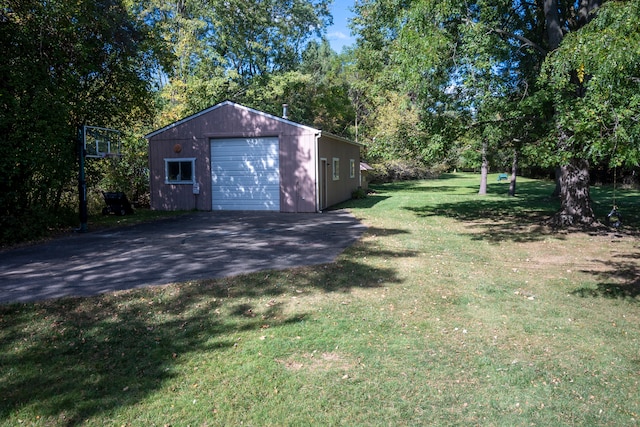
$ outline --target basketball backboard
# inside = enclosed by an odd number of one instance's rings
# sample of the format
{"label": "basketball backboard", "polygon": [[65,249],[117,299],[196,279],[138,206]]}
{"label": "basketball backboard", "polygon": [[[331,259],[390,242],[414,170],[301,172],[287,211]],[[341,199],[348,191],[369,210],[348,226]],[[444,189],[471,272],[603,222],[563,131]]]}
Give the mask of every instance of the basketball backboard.
{"label": "basketball backboard", "polygon": [[83,142],[85,153],[85,157],[92,158],[96,158],[115,157],[120,156],[120,133],[118,130],[85,125],[83,128]]}

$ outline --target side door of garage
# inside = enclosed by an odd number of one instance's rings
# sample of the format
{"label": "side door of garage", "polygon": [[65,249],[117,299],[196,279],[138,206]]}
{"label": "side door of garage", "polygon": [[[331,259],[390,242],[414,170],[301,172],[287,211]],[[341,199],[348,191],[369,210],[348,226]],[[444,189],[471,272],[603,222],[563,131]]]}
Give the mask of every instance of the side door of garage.
{"label": "side door of garage", "polygon": [[211,139],[212,202],[212,210],[256,210],[279,211],[280,205],[279,139],[275,137],[265,137],[261,138],[237,138]]}

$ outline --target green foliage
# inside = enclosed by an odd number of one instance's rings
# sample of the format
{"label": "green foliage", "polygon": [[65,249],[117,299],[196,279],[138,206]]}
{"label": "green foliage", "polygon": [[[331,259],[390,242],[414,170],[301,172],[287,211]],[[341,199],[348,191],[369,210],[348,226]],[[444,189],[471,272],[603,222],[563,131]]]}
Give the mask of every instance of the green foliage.
{"label": "green foliage", "polygon": [[311,41],[302,53],[301,61],[293,70],[273,72],[253,77],[243,91],[234,97],[237,102],[278,116],[282,115],[282,104],[288,104],[289,118],[294,121],[318,128],[324,131],[348,137],[354,120],[354,111],[349,98],[349,85],[342,61],[342,57],[333,52],[325,39],[320,42]]}
{"label": "green foliage", "polygon": [[375,135],[367,147],[367,157],[371,161],[420,158],[421,145],[420,141],[426,136],[420,133],[420,121],[419,112],[406,98],[392,91],[387,91],[375,101],[378,103],[367,119],[366,131],[368,135]]}
{"label": "green foliage", "polygon": [[355,137],[352,127],[355,119],[355,112],[349,95],[350,85],[347,67],[348,55],[344,54],[339,55],[334,52],[326,39],[319,42],[311,42],[304,51],[298,70],[311,80],[297,95],[290,97],[295,100],[292,105],[293,119],[298,120],[331,133],[347,137]]}
{"label": "green foliage", "polygon": [[[370,118],[364,131],[373,149],[367,153],[375,158],[414,158],[429,164],[446,164],[456,167],[461,151],[478,150],[482,140],[491,143],[491,151],[502,157],[502,151],[512,152],[514,143],[521,146],[530,136],[519,134],[518,130],[540,126],[532,114],[522,115],[519,106],[535,76],[524,67],[526,55],[516,39],[506,35],[531,26],[536,17],[524,12],[515,13],[510,2],[480,2],[470,5],[457,2],[424,0],[415,2],[382,1],[361,2],[356,8],[357,16],[353,24],[360,35],[357,52],[358,64],[371,88],[384,88],[393,95],[367,99]],[[399,110],[395,126],[379,125],[381,117],[389,117],[387,100],[399,97],[405,108]],[[371,58],[382,65],[372,68]],[[539,64],[540,55],[532,55]],[[382,135],[384,143],[377,142]]]}
{"label": "green foliage", "polygon": [[[12,233],[15,238],[15,231],[6,231],[17,223],[40,224],[39,218],[49,215],[54,218],[76,206],[67,204],[67,194],[74,190],[77,173],[77,126],[83,123],[121,129],[149,115],[153,109],[150,94],[152,74],[163,53],[154,32],[119,0],[79,1],[75,2],[53,1],[29,2],[6,0],[0,11],[0,53],[3,59],[0,69],[0,166],[3,172],[0,183],[0,233]],[[33,230],[25,228],[21,232],[27,237]]]}
{"label": "green foliage", "polygon": [[360,200],[361,199],[365,199],[367,196],[367,191],[364,189],[360,187],[359,188],[353,191],[352,194],[352,199]]}
{"label": "green foliage", "polygon": [[[377,122],[364,120],[367,141],[383,136],[382,143],[372,141],[370,155],[376,158],[409,157],[432,163],[475,165],[473,153],[485,146],[489,162],[500,166],[516,151],[520,162],[545,167],[563,167],[570,164],[585,166],[587,160],[612,167],[637,165],[640,158],[638,144],[639,76],[638,2],[608,1],[599,9],[600,2],[525,2],[509,0],[483,0],[464,3],[445,0],[423,0],[408,2],[396,0],[358,2],[354,27],[359,36],[356,56],[359,68],[375,95],[364,100],[369,117],[385,116],[385,102],[376,102],[385,89],[406,98],[419,118],[418,124],[412,115],[399,115],[397,122],[406,126],[385,126],[386,134],[376,127]],[[589,174],[582,171],[562,179],[563,212],[583,211],[582,220],[588,222],[594,218],[590,213],[587,183],[580,180]],[[408,150],[403,128],[411,128],[414,139],[409,145],[419,149]],[[463,163],[457,162],[464,152]]]}
{"label": "green foliage", "polygon": [[149,181],[148,158],[148,143],[141,135],[125,134],[122,140],[121,156],[115,158],[102,160],[94,163],[101,167],[101,171],[95,175],[103,177],[97,183],[95,187],[103,191],[119,191],[123,192],[127,195],[131,202],[138,206],[147,207],[149,203]]}
{"label": "green foliage", "polygon": [[613,1],[605,3],[592,21],[578,31],[567,35],[559,49],[551,54],[546,62],[541,79],[557,112],[557,125],[568,132],[569,137],[553,147],[563,161],[573,158],[582,158],[598,162],[606,161],[609,167],[637,165],[640,161],[640,147],[637,142],[640,138],[640,68],[640,30],[637,24],[640,19],[640,4],[636,2],[621,2]]}
{"label": "green foliage", "polygon": [[396,159],[384,162],[372,164],[373,170],[369,171],[370,179],[372,183],[384,183],[402,181],[407,181],[433,178],[444,170],[431,170],[424,165],[418,162],[410,160],[400,160]]}
{"label": "green foliage", "polygon": [[[290,80],[290,73],[295,71],[301,62],[304,49],[314,36],[320,36],[330,21],[329,0],[315,0],[311,1],[295,0],[285,2],[279,1],[214,0],[210,1],[194,0],[171,2],[164,0],[144,0],[138,7],[139,13],[159,31],[173,53],[174,61],[162,71],[161,97],[163,106],[163,112],[156,125],[161,126],[227,99],[242,102],[259,91],[265,96],[279,85],[270,88],[272,78]],[[258,107],[261,101],[253,101],[252,106]]]}

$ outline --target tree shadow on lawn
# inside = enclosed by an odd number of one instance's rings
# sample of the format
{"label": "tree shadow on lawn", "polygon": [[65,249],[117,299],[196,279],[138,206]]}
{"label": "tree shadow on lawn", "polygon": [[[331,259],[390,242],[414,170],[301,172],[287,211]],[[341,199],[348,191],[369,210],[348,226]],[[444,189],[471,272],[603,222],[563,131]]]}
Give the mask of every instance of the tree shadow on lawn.
{"label": "tree shadow on lawn", "polygon": [[464,194],[473,194],[478,192],[478,186],[474,185],[465,186],[455,185],[433,185],[433,183],[439,182],[440,178],[436,180],[401,181],[391,183],[387,183],[380,186],[372,185],[372,190],[376,192],[373,194],[380,194],[398,192],[437,193],[453,193],[461,195]]}
{"label": "tree shadow on lawn", "polygon": [[333,206],[326,209],[327,211],[338,210],[345,208],[359,208],[366,209],[371,208],[383,201],[391,197],[384,195],[384,192],[377,192],[377,190],[371,190],[375,192],[367,194],[366,198],[356,199],[351,199],[347,201]]}
{"label": "tree shadow on lawn", "polygon": [[[507,196],[508,186],[503,183],[493,183],[488,185],[488,195],[493,197],[478,196],[471,199],[405,208],[423,217],[447,217],[469,223],[475,231],[469,233],[474,240],[487,240],[494,243],[505,241],[514,241],[518,242],[537,241],[551,234],[561,239],[566,230],[556,230],[548,225],[548,221],[560,208],[560,199],[551,196],[554,184],[544,181],[525,181],[518,184],[518,194],[514,197]],[[628,235],[636,235],[637,217],[632,212],[638,211],[640,200],[633,192],[629,195],[618,195],[618,199],[624,199],[628,214],[623,216],[623,230],[618,231]],[[593,191],[599,198],[591,202],[597,219],[602,223],[606,223],[606,218],[611,209],[606,190]],[[596,231],[600,233],[614,231],[604,227]]]}
{"label": "tree shadow on lawn", "polygon": [[86,418],[123,405],[133,405],[152,391],[162,388],[163,382],[172,377],[171,368],[185,353],[230,348],[233,342],[208,337],[222,336],[233,329],[233,325],[220,320],[213,314],[220,304],[214,299],[204,299],[196,292],[185,292],[177,290],[172,294],[163,293],[159,295],[149,289],[91,298],[71,298],[35,304],[18,304],[0,307],[3,329],[1,361],[3,376],[0,388],[2,399],[0,418],[8,418],[11,414],[25,406],[33,406],[33,412],[49,422],[58,425],[78,425]]}
{"label": "tree shadow on lawn", "polygon": [[[411,181],[401,181],[377,185],[373,184],[372,188],[377,192],[383,193],[388,192],[399,192],[449,193],[457,195],[477,195],[480,187],[480,175],[477,176],[477,182],[470,181],[468,176],[462,176],[454,174],[444,174],[435,179]],[[517,181],[517,191],[520,195],[524,193],[528,195],[543,198],[549,197],[552,193],[555,187],[554,183],[548,181],[536,180]],[[492,195],[508,195],[510,185],[509,181],[496,181],[489,179],[487,186],[487,194]],[[451,182],[457,179],[464,179],[473,183],[464,186],[454,182],[451,185],[436,185],[442,182]],[[497,176],[494,173],[491,178]]]}
{"label": "tree shadow on lawn", "polygon": [[[362,245],[336,263],[288,270],[263,272],[223,279],[139,289],[87,298],[68,298],[32,304],[0,305],[0,420],[6,420],[25,407],[29,407],[24,414],[38,414],[42,423],[71,426],[81,424],[88,418],[109,412],[123,406],[134,406],[150,395],[163,389],[167,382],[179,374],[181,361],[192,353],[227,351],[236,344],[230,337],[239,331],[260,330],[267,321],[271,329],[302,321],[309,315],[304,312],[284,315],[282,299],[300,292],[347,292],[354,287],[373,288],[385,283],[400,283],[397,272],[394,268],[377,268],[358,262],[359,257],[396,257],[398,253],[372,250]],[[252,306],[245,298],[272,297],[268,308]]]}
{"label": "tree shadow on lawn", "polygon": [[365,234],[372,236],[388,236],[404,234],[410,234],[410,232],[406,230],[398,229],[393,229],[374,227],[368,226]]}
{"label": "tree shadow on lawn", "polygon": [[[347,249],[350,255],[343,256],[335,263],[277,271],[273,270],[238,277],[242,279],[230,278],[218,280],[202,281],[202,286],[211,287],[211,292],[221,298],[247,298],[276,297],[294,292],[307,292],[320,291],[328,293],[333,292],[348,292],[354,288],[377,288],[382,283],[400,283],[396,269],[385,267],[376,267],[357,261],[364,258],[373,259],[377,258],[387,260],[396,258],[413,257],[417,256],[419,252],[408,250],[402,251],[378,250],[360,242]],[[375,229],[369,228],[366,233],[377,233],[386,232],[394,235],[394,231]],[[399,229],[398,233],[406,232]]]}
{"label": "tree shadow on lawn", "polygon": [[530,241],[539,241],[554,232],[545,223],[557,209],[557,201],[547,198],[525,197],[512,197],[501,199],[490,199],[479,197],[477,199],[443,203],[419,207],[410,207],[404,208],[421,217],[447,217],[463,222],[468,223],[471,230],[468,234],[475,240],[486,240],[495,244],[505,241],[525,242]]}
{"label": "tree shadow on lawn", "polygon": [[613,186],[607,186],[591,187],[591,195],[596,198],[593,202],[593,208],[598,218],[604,221],[611,211],[614,204],[618,207],[618,211],[621,216],[622,224],[623,229],[633,229],[640,228],[640,196],[637,191],[629,190],[616,191],[614,203],[614,195]]}
{"label": "tree shadow on lawn", "polygon": [[622,299],[635,302],[640,304],[640,252],[630,256],[625,256],[624,259],[606,261],[594,260],[606,266],[606,271],[595,272],[591,271],[584,271],[587,273],[595,274],[601,277],[604,281],[597,284],[596,288],[584,287],[575,290],[571,294],[583,297],[588,297],[614,299]]}

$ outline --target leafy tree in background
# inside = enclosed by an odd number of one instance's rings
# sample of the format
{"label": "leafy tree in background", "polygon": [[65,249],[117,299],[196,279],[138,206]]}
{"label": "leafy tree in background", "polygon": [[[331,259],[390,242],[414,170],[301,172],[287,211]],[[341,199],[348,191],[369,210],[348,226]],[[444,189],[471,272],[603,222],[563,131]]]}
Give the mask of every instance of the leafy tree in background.
{"label": "leafy tree in background", "polygon": [[347,137],[353,137],[355,114],[349,95],[350,84],[345,67],[345,56],[335,53],[326,40],[310,41],[302,54],[301,61],[294,70],[270,73],[254,78],[251,84],[242,94],[237,96],[235,100],[244,104],[278,116],[282,115],[282,104],[287,104],[290,119],[328,132]]}
{"label": "leafy tree in background", "polygon": [[519,151],[544,166],[560,166],[562,209],[554,219],[557,225],[590,224],[595,220],[589,198],[589,162],[613,157],[612,165],[638,161],[633,142],[637,131],[637,99],[633,94],[638,92],[638,2],[611,1],[601,8],[598,0],[567,2],[544,0],[529,2],[518,0],[485,0],[463,3],[450,0],[365,0],[357,3],[354,27],[358,34],[359,66],[364,75],[369,69],[369,85],[395,91],[420,109],[420,133],[425,136],[420,142],[425,152],[442,156],[460,151],[460,142],[478,141],[486,154],[501,149],[513,150],[515,160]]}
{"label": "leafy tree in background", "polygon": [[351,136],[355,116],[349,96],[349,83],[345,69],[344,60],[345,56],[335,53],[326,40],[310,42],[302,53],[301,61],[295,72],[300,75],[304,83],[292,88],[286,96],[281,99],[290,106],[290,116],[293,120],[316,127],[328,132],[344,136]]}
{"label": "leafy tree in background", "polygon": [[560,181],[562,206],[555,218],[557,224],[589,224],[595,221],[589,198],[589,169],[591,164],[605,163],[612,168],[623,166],[638,166],[640,159],[640,44],[640,1],[610,1],[598,8],[598,2],[585,2],[585,9],[578,9],[576,20],[584,25],[580,30],[567,34],[557,49],[549,55],[540,79],[543,89],[542,95],[548,97],[554,108],[554,128],[541,148],[546,157],[561,166]]}
{"label": "leafy tree in background", "polygon": [[77,175],[77,125],[84,123],[102,126],[122,127],[151,114],[151,70],[156,69],[161,50],[153,33],[146,24],[129,13],[128,7],[119,0],[39,1],[23,1],[5,0],[0,11],[0,52],[3,59],[0,68],[0,166],[3,172],[0,181],[0,227],[4,240],[36,229],[46,230],[52,214],[69,208],[64,196],[74,189],[73,183]]}
{"label": "leafy tree in background", "polygon": [[[261,91],[268,93],[270,84],[275,92],[286,82],[294,87],[300,83],[300,76],[294,74],[302,60],[302,54],[311,38],[321,36],[330,22],[329,0],[261,0],[180,0],[176,2],[164,0],[144,0],[135,7],[140,15],[160,32],[172,51],[175,59],[173,63],[159,75],[162,81],[161,96],[164,108],[157,126],[163,125],[227,99],[241,101]],[[252,106],[261,108],[254,102]]]}
{"label": "leafy tree in background", "polygon": [[[111,159],[88,162],[88,166],[94,169],[87,175],[94,175],[97,179],[94,187],[98,190],[107,191],[123,191],[137,207],[149,207],[149,176],[148,143],[142,135],[149,129],[137,125],[121,135],[121,156]],[[96,190],[94,194],[103,208],[104,202],[101,192]]]}

